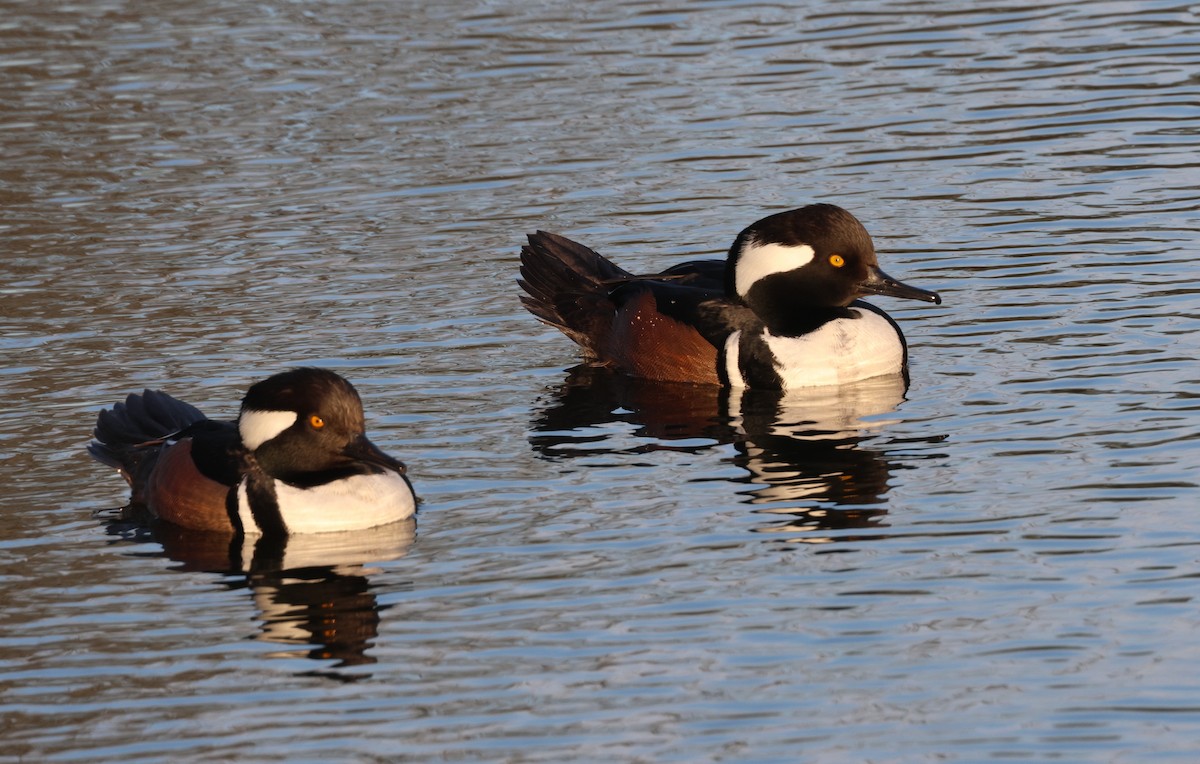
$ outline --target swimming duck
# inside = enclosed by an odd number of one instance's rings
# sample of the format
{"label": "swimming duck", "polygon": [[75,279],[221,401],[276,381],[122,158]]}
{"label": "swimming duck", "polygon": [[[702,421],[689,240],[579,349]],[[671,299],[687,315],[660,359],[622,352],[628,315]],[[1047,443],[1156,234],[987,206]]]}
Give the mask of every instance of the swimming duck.
{"label": "swimming duck", "polygon": [[859,298],[871,295],[885,295],[940,304],[939,294],[900,282],[880,270],[872,239],[859,221],[846,210],[831,204],[815,204],[765,217],[738,233],[725,261],[704,260],[682,263],[657,274],[636,277],[584,245],[543,230],[530,235],[521,252],[521,301],[536,317],[560,330],[579,345],[587,361],[645,379],[758,388],[786,389],[838,385],[890,374],[908,375],[908,346],[898,325],[885,311]]}
{"label": "swimming duck", "polygon": [[316,368],[299,368],[274,375],[249,387],[236,422],[213,421],[190,405],[159,391],[147,390],[99,413],[89,453],[102,463],[118,469],[132,488],[131,505],[149,510],[151,516],[187,529],[281,536],[371,528],[410,517],[415,511],[415,498],[403,464],[380,450],[365,435],[364,414],[359,394],[347,380],[332,371]]}

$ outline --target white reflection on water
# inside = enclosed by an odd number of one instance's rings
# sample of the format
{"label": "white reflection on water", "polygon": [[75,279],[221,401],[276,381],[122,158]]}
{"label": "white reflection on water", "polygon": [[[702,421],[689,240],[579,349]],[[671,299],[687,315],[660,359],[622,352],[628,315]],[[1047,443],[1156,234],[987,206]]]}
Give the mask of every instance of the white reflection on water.
{"label": "white reflection on water", "polygon": [[[280,539],[190,531],[166,524],[157,524],[145,533],[127,521],[113,521],[109,532],[137,542],[133,555],[152,557],[162,555],[179,564],[172,568],[182,574],[209,573],[232,591],[245,588],[251,591],[260,629],[256,637],[264,642],[293,646],[292,650],[269,654],[275,657],[303,657],[334,661],[333,668],[371,663],[375,660],[368,652],[377,637],[381,609],[372,590],[371,576],[380,574],[378,564],[402,558],[415,539],[415,519],[411,518],[362,533],[307,534]],[[161,546],[161,553],[142,551],[146,540]],[[363,677],[329,673],[333,676]]]}

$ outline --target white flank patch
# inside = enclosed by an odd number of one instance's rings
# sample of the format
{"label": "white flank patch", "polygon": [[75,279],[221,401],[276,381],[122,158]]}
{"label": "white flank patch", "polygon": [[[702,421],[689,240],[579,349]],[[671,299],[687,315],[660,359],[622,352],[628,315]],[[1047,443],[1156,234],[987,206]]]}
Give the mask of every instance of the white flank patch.
{"label": "white flank patch", "polygon": [[726,340],[724,347],[725,369],[729,385],[734,388],[743,388],[747,386],[739,367],[740,355],[740,340],[741,330],[733,332]]}
{"label": "white flank patch", "polygon": [[270,411],[248,410],[242,412],[239,418],[238,425],[243,444],[248,450],[253,451],[266,442],[276,437],[294,424],[298,417],[297,411]]}
{"label": "white flank patch", "polygon": [[[407,482],[399,473],[387,472],[380,474],[357,475],[310,488],[301,488],[276,480],[274,486],[284,525],[290,534],[323,533],[369,529],[411,517],[415,510],[415,498]],[[238,488],[238,508],[244,531],[248,534],[261,533],[250,512],[244,482]]]}
{"label": "white flank patch", "polygon": [[820,329],[800,337],[773,336],[768,332],[763,336],[777,362],[777,369],[786,389],[846,384],[885,375],[900,373],[903,363],[904,351],[899,335],[888,320],[872,311],[852,308],[860,317],[853,319],[837,319],[824,324]]}
{"label": "white flank patch", "polygon": [[237,503],[239,519],[244,533],[248,535],[261,535],[262,531],[254,520],[252,512],[250,511],[247,492],[247,483],[244,478],[239,484],[237,490]]}
{"label": "white flank patch", "polygon": [[779,244],[760,244],[752,240],[745,244],[736,264],[735,277],[735,287],[738,295],[745,297],[754,283],[761,279],[773,274],[791,271],[802,267],[812,261],[815,255],[814,249],[808,245],[790,246]]}

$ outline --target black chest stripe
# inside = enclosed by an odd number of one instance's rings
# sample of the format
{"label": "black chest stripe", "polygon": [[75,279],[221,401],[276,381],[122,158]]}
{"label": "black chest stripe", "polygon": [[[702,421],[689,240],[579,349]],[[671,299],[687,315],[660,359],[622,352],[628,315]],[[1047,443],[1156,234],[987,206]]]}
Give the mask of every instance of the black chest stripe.
{"label": "black chest stripe", "polygon": [[239,488],[236,484],[226,494],[225,508],[231,525],[238,536],[244,534],[244,527],[243,527],[239,510]]}
{"label": "black chest stripe", "polygon": [[778,371],[776,360],[761,332],[745,332],[740,336],[739,351],[739,366],[747,387],[767,389],[783,389],[783,380]]}
{"label": "black chest stripe", "polygon": [[247,473],[245,485],[247,501],[253,519],[264,536],[287,536],[286,526],[283,520],[275,490],[273,479],[255,470]]}

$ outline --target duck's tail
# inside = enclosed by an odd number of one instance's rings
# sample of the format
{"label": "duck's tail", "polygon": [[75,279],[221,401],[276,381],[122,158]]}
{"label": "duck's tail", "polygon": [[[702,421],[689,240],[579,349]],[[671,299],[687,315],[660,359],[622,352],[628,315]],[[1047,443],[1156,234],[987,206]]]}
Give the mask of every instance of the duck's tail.
{"label": "duck's tail", "polygon": [[159,391],[146,390],[141,394],[130,394],[124,402],[99,412],[93,435],[94,439],[87,447],[88,453],[98,461],[120,471],[123,477],[135,488],[143,482],[139,479],[152,469],[162,444],[168,437],[206,418],[198,409]]}
{"label": "duck's tail", "polygon": [[522,304],[539,319],[559,329],[580,346],[587,358],[600,358],[612,328],[615,306],[608,294],[613,287],[634,277],[588,247],[556,234],[539,231],[528,236],[529,243],[522,248],[519,284],[527,294],[521,296]]}

